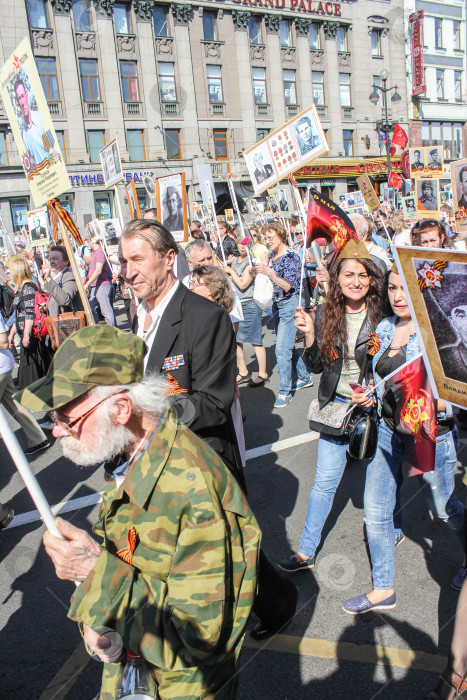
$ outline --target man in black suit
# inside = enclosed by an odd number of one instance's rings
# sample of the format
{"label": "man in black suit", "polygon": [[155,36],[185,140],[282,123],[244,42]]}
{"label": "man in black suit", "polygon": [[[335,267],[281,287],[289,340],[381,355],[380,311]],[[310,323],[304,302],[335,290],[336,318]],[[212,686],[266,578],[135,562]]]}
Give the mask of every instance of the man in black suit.
{"label": "man in black suit", "polygon": [[[232,325],[226,310],[189,290],[176,279],[173,269],[177,251],[177,245],[171,233],[157,221],[144,219],[130,222],[122,233],[119,252],[122,275],[141,302],[135,319],[134,330],[148,345],[145,372],[165,373],[168,383],[168,396],[181,421],[206,442],[218,453],[245,490],[245,482],[231,412],[235,391],[236,361],[236,344]],[[277,632],[291,620],[295,612],[298,589],[273,568],[262,552],[260,558],[259,591],[254,609],[261,618],[254,636],[259,640]]]}
{"label": "man in black suit", "polygon": [[[174,273],[178,280],[182,280],[188,275],[190,274],[190,270],[185,254],[184,249],[177,242],[178,253],[175,260],[174,269]],[[144,214],[143,218],[146,219],[157,220],[157,208],[152,208],[147,210]]]}
{"label": "man in black suit", "polygon": [[258,184],[260,184],[271,177],[274,173],[273,168],[271,164],[263,164],[263,156],[261,152],[259,152],[254,155],[253,161],[255,166],[254,175]]}
{"label": "man in black suit", "polygon": [[41,226],[40,217],[35,215],[32,220],[32,226],[30,230],[31,236],[32,241],[36,240],[41,240],[46,238],[46,227]]}

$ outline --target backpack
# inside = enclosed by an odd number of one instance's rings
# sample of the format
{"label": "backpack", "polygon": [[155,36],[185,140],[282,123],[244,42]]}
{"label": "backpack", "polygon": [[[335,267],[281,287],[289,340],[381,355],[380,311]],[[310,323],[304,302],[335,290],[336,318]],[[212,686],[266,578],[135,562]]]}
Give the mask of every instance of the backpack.
{"label": "backpack", "polygon": [[34,319],[32,331],[35,338],[44,339],[48,332],[46,324],[47,312],[47,302],[50,296],[48,293],[38,290],[35,292],[34,311]]}

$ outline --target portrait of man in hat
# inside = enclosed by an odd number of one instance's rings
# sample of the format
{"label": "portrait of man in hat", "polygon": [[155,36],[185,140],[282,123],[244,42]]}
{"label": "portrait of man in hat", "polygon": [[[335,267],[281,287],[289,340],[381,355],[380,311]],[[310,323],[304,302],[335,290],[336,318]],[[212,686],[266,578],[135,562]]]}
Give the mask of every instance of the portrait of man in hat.
{"label": "portrait of man in hat", "polygon": [[442,170],[442,165],[440,156],[440,152],[438,148],[434,148],[428,151],[428,161],[427,165],[428,169],[433,170]]}
{"label": "portrait of man in hat", "polygon": [[438,210],[437,183],[431,179],[430,181],[424,180],[417,182],[417,195],[419,203],[424,210],[433,211]]}

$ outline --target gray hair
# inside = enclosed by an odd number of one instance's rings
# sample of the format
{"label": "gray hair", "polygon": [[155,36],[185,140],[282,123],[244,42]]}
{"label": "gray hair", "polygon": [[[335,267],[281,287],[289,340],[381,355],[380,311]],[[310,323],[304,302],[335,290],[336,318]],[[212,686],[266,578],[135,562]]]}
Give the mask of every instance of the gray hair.
{"label": "gray hair", "polygon": [[211,249],[210,245],[207,241],[199,239],[200,240],[195,240],[188,243],[184,250],[187,261],[192,262],[193,260],[193,250],[202,250],[206,248]]}
{"label": "gray hair", "polygon": [[352,213],[349,217],[354,224],[356,229],[357,235],[360,233],[361,238],[366,240],[369,230],[369,223],[365,217],[357,213]]}
{"label": "gray hair", "polygon": [[[155,374],[148,374],[139,382],[126,385],[106,386],[97,386],[90,390],[89,394],[100,400],[104,399],[124,391],[129,397],[135,414],[139,416],[145,415],[153,420],[157,420],[165,411],[167,407],[167,398],[165,393],[167,385],[165,378]],[[110,415],[112,410],[111,404],[107,409]]]}
{"label": "gray hair", "polygon": [[135,219],[126,225],[122,233],[121,239],[138,237],[148,242],[153,250],[163,256],[170,250],[174,250],[175,254],[179,254],[177,244],[171,232],[157,220],[149,219]]}

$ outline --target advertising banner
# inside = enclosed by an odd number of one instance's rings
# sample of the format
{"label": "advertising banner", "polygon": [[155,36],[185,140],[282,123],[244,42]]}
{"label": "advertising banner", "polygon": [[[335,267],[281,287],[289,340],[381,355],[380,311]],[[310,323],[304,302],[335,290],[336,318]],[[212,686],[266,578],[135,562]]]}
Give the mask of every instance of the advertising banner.
{"label": "advertising banner", "polygon": [[412,80],[413,84],[412,93],[414,96],[426,93],[424,70],[423,39],[423,24],[424,10],[420,10],[409,15],[409,19],[411,38],[412,64]]}

